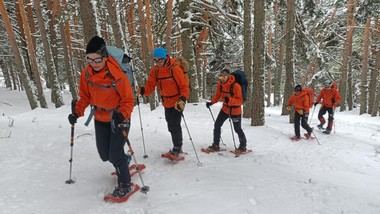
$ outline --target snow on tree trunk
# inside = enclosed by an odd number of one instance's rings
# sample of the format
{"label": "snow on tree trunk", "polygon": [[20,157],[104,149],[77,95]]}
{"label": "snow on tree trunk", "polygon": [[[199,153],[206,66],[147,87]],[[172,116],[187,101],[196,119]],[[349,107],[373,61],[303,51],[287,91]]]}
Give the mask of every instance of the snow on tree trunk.
{"label": "snow on tree trunk", "polygon": [[95,11],[91,2],[91,0],[81,0],[79,1],[80,9],[80,15],[81,15],[84,37],[84,44],[87,44],[88,42],[93,36],[98,35],[97,28],[97,24],[96,15]]}
{"label": "snow on tree trunk", "polygon": [[[271,61],[266,71],[266,81],[265,85],[266,97],[266,106],[269,107],[271,106],[271,102],[272,86],[272,69],[271,65],[272,63]],[[271,57],[269,58],[273,58],[272,45],[272,36],[273,36],[271,23],[269,19],[268,21],[269,24],[268,29],[268,39],[267,43],[268,45],[267,50],[267,54]]]}
{"label": "snow on tree trunk", "polygon": [[348,66],[350,65],[352,52],[352,40],[355,26],[354,15],[355,5],[354,0],[348,0],[347,5],[347,28],[346,39],[344,47],[342,63],[341,70],[340,68],[341,73],[341,77],[339,86],[339,90],[342,98],[341,100],[340,107],[340,111],[345,111],[346,109],[347,92],[348,70]]}
{"label": "snow on tree trunk", "polygon": [[36,86],[37,89],[38,99],[40,103],[40,107],[45,108],[47,108],[47,103],[45,98],[41,81],[40,73],[37,64],[37,58],[34,45],[33,44],[31,31],[29,26],[29,22],[25,12],[23,0],[18,0],[19,4],[19,8],[23,26],[24,26],[25,35],[27,46],[28,53],[32,71],[33,72],[34,82]]}
{"label": "snow on tree trunk", "polygon": [[199,100],[199,90],[198,83],[197,74],[194,63],[195,63],[194,49],[192,39],[192,32],[191,25],[188,15],[190,13],[187,13],[189,9],[191,0],[184,0],[180,2],[179,7],[179,15],[181,18],[181,32],[182,50],[182,55],[189,65],[188,73],[190,80],[190,95],[189,102],[198,102]]}
{"label": "snow on tree trunk", "polygon": [[0,67],[3,74],[4,80],[5,80],[5,84],[6,88],[8,88],[12,90],[12,85],[11,78],[8,68],[5,63],[5,62],[1,57],[0,60]]}
{"label": "snow on tree trunk", "polygon": [[281,115],[287,115],[289,114],[289,122],[293,123],[294,119],[294,114],[290,114],[288,110],[287,109],[288,101],[293,91],[294,85],[294,60],[293,56],[294,44],[295,19],[295,2],[292,0],[287,0],[287,8],[286,29],[286,33],[285,37],[286,49],[285,48],[286,54],[285,61],[286,79],[284,92],[283,101],[282,111]]}
{"label": "snow on tree trunk", "polygon": [[17,44],[16,37],[11,24],[8,13],[5,7],[4,1],[0,0],[0,11],[1,17],[3,21],[7,32],[9,43],[11,47],[14,57],[18,72],[21,82],[25,90],[31,109],[34,109],[38,107],[38,105],[34,96],[33,91],[31,84],[31,82],[27,74],[24,63],[23,59],[19,50],[17,46]]}
{"label": "snow on tree trunk", "polygon": [[246,118],[251,118],[252,108],[252,87],[253,83],[252,74],[252,59],[253,61],[252,54],[252,4],[252,0],[244,0],[244,24],[243,28],[244,46],[244,52],[243,59],[244,67],[244,71],[246,74],[248,82],[247,93],[247,99],[244,105],[243,117]]}
{"label": "snow on tree trunk", "polygon": [[106,0],[106,5],[107,7],[109,20],[106,20],[105,23],[109,23],[111,25],[113,34],[112,34],[114,38],[116,46],[123,49],[125,48],[125,45],[122,38],[123,38],[120,23],[118,20],[116,8],[116,1],[114,0]]}
{"label": "snow on tree trunk", "polygon": [[282,23],[280,23],[279,14],[280,16],[280,4],[278,0],[274,2],[273,7],[274,16],[275,30],[275,39],[274,43],[275,47],[275,61],[276,67],[275,65],[274,80],[274,86],[273,90],[274,96],[274,106],[279,106],[281,101],[281,84],[282,76],[283,54],[283,50],[284,48],[281,37],[282,37]]}
{"label": "snow on tree trunk", "polygon": [[362,70],[361,76],[360,93],[360,114],[368,113],[367,112],[367,95],[368,89],[367,80],[368,76],[369,50],[369,40],[370,34],[369,30],[371,21],[371,17],[367,17],[367,19],[363,35],[363,49]]}
{"label": "snow on tree trunk", "polygon": [[375,67],[371,69],[370,79],[369,86],[368,107],[368,111],[371,115],[375,114],[376,116],[377,112],[377,109],[379,109],[375,107],[375,100],[378,101],[376,97],[376,93],[377,85],[380,85],[378,79],[380,67],[380,37],[380,19],[379,17],[376,21],[375,27],[373,31],[373,40],[372,44],[374,44],[374,47],[372,47],[372,55],[375,61]]}
{"label": "snow on tree trunk", "polygon": [[51,99],[54,104],[55,102],[55,107],[57,108],[63,105],[63,101],[59,88],[58,79],[56,73],[56,68],[54,64],[50,47],[50,43],[47,36],[47,32],[45,28],[45,22],[42,16],[42,12],[40,2],[40,0],[33,0],[34,4],[34,8],[36,13],[37,21],[43,47],[45,60],[47,71],[47,77],[50,81],[51,95]]}
{"label": "snow on tree trunk", "polygon": [[265,0],[256,0],[254,4],[254,34],[253,47],[254,51],[253,60],[253,96],[252,100],[253,102],[252,106],[251,121],[251,126],[260,126],[264,125],[265,121],[264,108],[264,77],[265,73],[264,69],[265,37],[265,10],[264,6],[265,4]]}
{"label": "snow on tree trunk", "polygon": [[371,116],[376,116],[378,111],[379,113],[380,111],[380,81],[379,77],[380,65],[380,18],[377,23],[377,27],[376,32],[377,36],[376,37],[377,44],[376,51],[376,60],[375,69],[371,72],[373,72],[373,75],[371,75],[371,82],[373,77],[373,85],[372,83],[373,90],[371,87],[370,90],[374,92],[375,95],[376,91],[376,87],[377,89],[377,94],[372,97],[374,97],[374,101],[372,106],[370,106],[371,110]]}

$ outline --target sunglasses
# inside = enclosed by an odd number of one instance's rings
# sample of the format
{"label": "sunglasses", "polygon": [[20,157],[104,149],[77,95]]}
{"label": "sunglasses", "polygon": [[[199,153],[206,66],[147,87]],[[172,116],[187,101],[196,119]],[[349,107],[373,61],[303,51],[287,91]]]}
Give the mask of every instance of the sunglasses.
{"label": "sunglasses", "polygon": [[88,64],[97,63],[101,63],[103,61],[103,57],[99,57],[94,59],[87,57],[86,60]]}
{"label": "sunglasses", "polygon": [[156,63],[159,63],[165,60],[163,59],[165,58],[158,58],[160,59],[156,59],[152,60]]}

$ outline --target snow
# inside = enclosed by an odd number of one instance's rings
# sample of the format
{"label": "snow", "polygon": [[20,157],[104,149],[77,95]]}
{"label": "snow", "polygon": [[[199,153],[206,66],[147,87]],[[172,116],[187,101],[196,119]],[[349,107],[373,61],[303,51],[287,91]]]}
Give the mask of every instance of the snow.
{"label": "snow", "polygon": [[[280,108],[266,108],[266,125],[261,127],[250,127],[250,120],[244,119],[243,128],[248,138],[248,147],[254,150],[252,153],[236,158],[229,152],[207,155],[200,152],[200,148],[211,144],[213,124],[211,117],[203,102],[198,105],[187,104],[184,114],[200,159],[204,166],[198,166],[195,154],[183,123],[184,149],[188,154],[185,161],[174,164],[160,158],[160,154],[169,150],[172,144],[167,130],[162,106],[151,112],[148,105],[141,105],[143,125],[148,158],[143,160],[143,149],[137,109],[135,109],[132,120],[133,126],[129,136],[139,162],[146,164],[147,168],[142,174],[145,184],[150,186],[149,194],[135,193],[126,204],[111,204],[103,202],[103,195],[113,190],[117,180],[109,174],[113,171],[111,164],[102,162],[98,156],[95,144],[93,122],[88,128],[83,125],[85,119],[80,119],[75,128],[75,138],[73,164],[73,178],[77,183],[69,185],[64,183],[69,177],[70,127],[66,118],[70,110],[69,104],[57,109],[52,108],[29,110],[29,105],[23,92],[15,92],[0,88],[0,184],[0,213],[5,214],[46,213],[87,213],[91,214],[110,213],[142,213],[157,214],[179,213],[183,214],[204,213],[218,214],[269,213],[323,214],[350,213],[380,213],[380,120],[366,115],[358,117],[358,112],[336,112],[336,131],[327,136],[316,130],[315,133],[320,141],[321,145],[312,140],[290,141],[288,137],[293,135],[293,126],[287,122],[289,117],[280,116]],[[228,149],[234,148],[228,119],[223,128],[222,137]],[[217,104],[211,107],[215,117],[221,106]],[[312,120],[313,127],[317,124],[317,111]],[[69,93],[65,93],[65,102],[69,103]],[[136,176],[131,180],[140,184],[140,179]]]}

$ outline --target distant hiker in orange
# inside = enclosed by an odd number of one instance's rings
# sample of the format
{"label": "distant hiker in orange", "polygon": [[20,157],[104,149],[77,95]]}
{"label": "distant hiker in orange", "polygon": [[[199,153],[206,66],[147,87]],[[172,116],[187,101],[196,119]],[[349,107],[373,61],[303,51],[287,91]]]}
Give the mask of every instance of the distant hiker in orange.
{"label": "distant hiker in orange", "polygon": [[181,125],[181,120],[182,112],[184,109],[189,96],[189,83],[188,78],[184,70],[180,64],[175,61],[177,60],[169,56],[165,48],[159,47],[161,48],[154,48],[153,55],[155,65],[151,69],[147,80],[145,86],[140,88],[139,91],[140,95],[148,96],[153,93],[156,88],[157,88],[161,97],[163,105],[165,109],[165,117],[172,140],[173,148],[167,153],[161,155],[172,160],[184,159],[178,156],[182,152],[182,145],[183,141]]}
{"label": "distant hiker in orange", "polygon": [[308,119],[309,112],[310,106],[310,99],[309,95],[307,91],[303,91],[301,85],[296,85],[294,89],[294,94],[290,97],[288,101],[288,105],[287,109],[290,111],[293,106],[295,111],[294,120],[294,124],[295,136],[291,137],[292,140],[298,140],[301,138],[300,131],[300,123],[301,121],[301,126],[308,132],[304,134],[305,138],[309,139],[313,130],[312,129],[307,123]]}
{"label": "distant hiker in orange", "polygon": [[206,107],[208,108],[219,101],[223,101],[223,106],[216,119],[214,126],[213,137],[213,141],[212,145],[207,148],[208,152],[213,152],[221,150],[219,146],[221,135],[221,128],[224,122],[229,118],[231,118],[235,132],[238,134],[239,140],[239,146],[234,153],[244,153],[248,151],[246,147],[247,142],[246,137],[241,127],[241,121],[242,111],[241,107],[243,103],[243,92],[240,84],[235,84],[236,82],[235,76],[230,74],[230,71],[227,69],[223,69],[220,73],[218,78],[219,80],[216,87],[216,92],[211,101],[206,103]]}
{"label": "distant hiker in orange", "polygon": [[111,162],[115,168],[118,179],[118,185],[115,189],[112,194],[115,198],[121,198],[129,193],[132,187],[128,166],[131,158],[124,151],[125,140],[122,131],[128,132],[130,125],[130,119],[134,104],[134,100],[131,86],[127,77],[113,58],[108,56],[105,41],[101,38],[95,35],[88,43],[86,49],[86,60],[88,65],[82,70],[80,78],[79,95],[80,98],[75,107],[75,112],[68,116],[70,124],[76,123],[78,117],[84,116],[85,109],[90,105],[95,116],[95,126],[96,144],[98,152],[102,160]]}
{"label": "distant hiker in orange", "polygon": [[340,104],[341,98],[335,82],[327,81],[324,84],[324,88],[321,90],[319,95],[314,105],[315,106],[322,101],[322,105],[319,111],[318,116],[320,123],[317,127],[322,130],[324,129],[323,126],[326,122],[324,117],[322,116],[328,112],[328,124],[326,130],[322,132],[329,135],[330,133],[333,125],[334,115],[335,108]]}

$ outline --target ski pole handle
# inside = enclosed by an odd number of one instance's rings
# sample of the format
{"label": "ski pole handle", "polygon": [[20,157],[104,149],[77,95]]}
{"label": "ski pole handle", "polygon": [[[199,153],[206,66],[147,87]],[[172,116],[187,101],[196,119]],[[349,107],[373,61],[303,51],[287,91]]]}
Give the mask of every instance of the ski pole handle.
{"label": "ski pole handle", "polygon": [[76,106],[77,100],[75,99],[73,99],[71,103],[71,111],[74,115]]}

